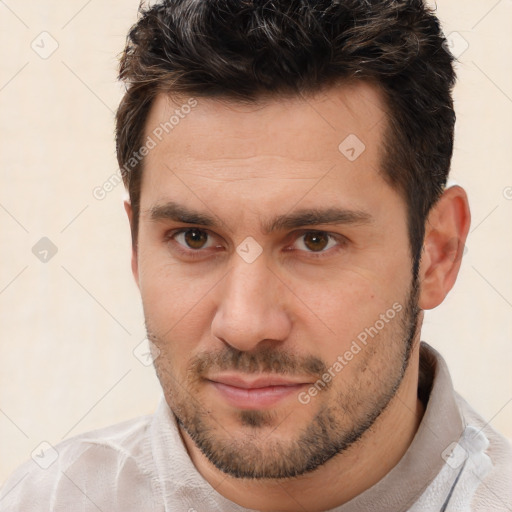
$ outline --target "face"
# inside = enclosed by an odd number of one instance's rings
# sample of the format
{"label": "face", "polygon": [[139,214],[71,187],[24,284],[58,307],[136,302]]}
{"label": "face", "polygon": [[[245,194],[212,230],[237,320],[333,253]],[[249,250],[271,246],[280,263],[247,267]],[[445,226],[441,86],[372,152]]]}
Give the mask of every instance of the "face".
{"label": "face", "polygon": [[217,468],[235,477],[282,478],[309,472],[358,441],[386,407],[401,383],[415,331],[417,294],[411,275],[412,264],[408,242],[405,201],[386,183],[379,170],[385,121],[384,104],[378,90],[367,84],[335,87],[316,96],[271,101],[250,106],[211,99],[174,101],[159,95],[150,114],[145,135],[155,142],[146,156],[142,182],[138,247],[134,257],[134,271],[141,293],[149,338],[156,350],[155,367],[167,401],[185,433]]}

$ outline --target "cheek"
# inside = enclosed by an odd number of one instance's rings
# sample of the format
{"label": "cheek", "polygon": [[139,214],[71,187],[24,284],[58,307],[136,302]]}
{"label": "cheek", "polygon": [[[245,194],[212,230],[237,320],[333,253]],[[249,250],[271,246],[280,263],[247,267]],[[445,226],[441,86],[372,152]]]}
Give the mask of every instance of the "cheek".
{"label": "cheek", "polygon": [[340,355],[348,361],[357,360],[359,363],[349,363],[350,368],[344,370],[345,377],[358,369],[375,356],[374,352],[389,352],[391,344],[397,344],[401,335],[400,311],[405,310],[410,277],[398,264],[397,268],[389,268],[379,272],[360,269],[339,272],[322,289],[310,290],[309,299],[305,302],[315,314],[309,322],[307,338],[313,341],[308,350],[315,353],[329,366],[335,362]]}
{"label": "cheek", "polygon": [[146,316],[157,322],[160,327],[169,329],[199,303],[207,290],[201,277],[188,274],[183,271],[183,266],[171,259],[163,247],[141,243],[138,263],[140,292]]}
{"label": "cheek", "polygon": [[146,248],[141,254],[139,260],[139,281],[146,325],[152,340],[163,355],[160,364],[163,368],[182,368],[198,348],[204,334],[209,330],[211,322],[212,306],[210,295],[215,287],[216,281],[214,277],[209,275],[192,275],[184,271],[179,263],[170,262],[168,258],[162,256],[161,251],[151,251]]}
{"label": "cheek", "polygon": [[208,313],[205,309],[206,305],[205,294],[200,292],[196,289],[191,290],[188,283],[183,284],[176,280],[168,281],[164,279],[155,279],[141,291],[145,319],[148,330],[154,335],[161,351],[189,352],[201,337],[204,327],[208,322]]}
{"label": "cheek", "polygon": [[370,321],[374,322],[379,316],[392,306],[394,302],[403,300],[409,282],[405,276],[397,276],[373,271],[352,269],[339,272],[326,284],[321,288],[312,289],[303,296],[308,297],[307,303],[320,319],[324,320],[327,325],[332,325],[337,335],[342,335],[344,326],[360,326]]}

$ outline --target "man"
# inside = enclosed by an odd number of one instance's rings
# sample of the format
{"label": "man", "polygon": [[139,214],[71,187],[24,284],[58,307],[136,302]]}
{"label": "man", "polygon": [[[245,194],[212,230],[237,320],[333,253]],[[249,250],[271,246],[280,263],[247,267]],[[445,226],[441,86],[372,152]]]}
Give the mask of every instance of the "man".
{"label": "man", "polygon": [[442,356],[419,340],[424,310],[439,306],[455,282],[470,221],[467,195],[459,186],[446,187],[453,143],[454,114],[451,96],[455,71],[436,17],[418,0],[331,1],[173,0],[142,9],[138,23],[130,31],[119,74],[128,87],[117,114],[117,154],[130,199],[125,204],[133,236],[132,270],[141,293],[150,345],[164,397],[154,415],[75,437],[58,445],[59,459],[45,471],[29,462],[13,475],[0,494],[0,510],[105,511],[386,511],[512,510],[512,447],[454,391]]}

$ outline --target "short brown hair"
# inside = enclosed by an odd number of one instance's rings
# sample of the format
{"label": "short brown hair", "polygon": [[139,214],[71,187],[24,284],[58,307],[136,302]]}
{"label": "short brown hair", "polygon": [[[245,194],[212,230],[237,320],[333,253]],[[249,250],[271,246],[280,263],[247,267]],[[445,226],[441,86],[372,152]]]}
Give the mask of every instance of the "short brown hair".
{"label": "short brown hair", "polygon": [[139,20],[130,30],[121,60],[119,78],[126,83],[126,91],[117,113],[116,131],[117,157],[134,211],[133,240],[136,245],[143,160],[138,161],[129,170],[125,164],[142,145],[147,116],[157,93],[202,96],[253,102],[265,97],[307,94],[343,80],[361,80],[375,82],[385,94],[388,112],[382,171],[389,183],[402,193],[407,205],[409,237],[416,275],[423,242],[426,216],[446,185],[452,152],[455,117],[451,93],[455,80],[452,55],[446,50],[446,42],[436,17],[422,0],[164,0],[150,7],[139,6]]}

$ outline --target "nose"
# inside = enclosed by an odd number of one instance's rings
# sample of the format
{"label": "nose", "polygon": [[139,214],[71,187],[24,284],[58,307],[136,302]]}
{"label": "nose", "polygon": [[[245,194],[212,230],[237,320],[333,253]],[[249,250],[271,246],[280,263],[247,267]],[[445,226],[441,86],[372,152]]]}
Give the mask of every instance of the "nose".
{"label": "nose", "polygon": [[225,278],[217,288],[217,295],[218,305],[211,326],[213,336],[241,351],[249,351],[256,348],[260,343],[278,342],[286,339],[290,332],[292,324],[285,304],[287,288],[274,272],[269,269],[263,254],[257,259],[251,263],[246,262],[235,254],[233,265]]}

